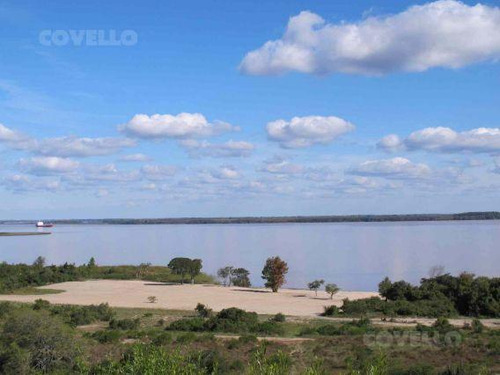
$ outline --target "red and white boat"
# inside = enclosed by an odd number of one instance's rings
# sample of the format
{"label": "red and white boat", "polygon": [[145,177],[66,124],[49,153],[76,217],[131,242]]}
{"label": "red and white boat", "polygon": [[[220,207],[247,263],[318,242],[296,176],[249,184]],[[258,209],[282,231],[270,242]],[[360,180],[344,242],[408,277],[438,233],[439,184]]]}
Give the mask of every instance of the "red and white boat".
{"label": "red and white boat", "polygon": [[48,228],[53,227],[53,224],[47,223],[42,222],[44,221],[40,221],[36,223],[36,227],[39,228]]}

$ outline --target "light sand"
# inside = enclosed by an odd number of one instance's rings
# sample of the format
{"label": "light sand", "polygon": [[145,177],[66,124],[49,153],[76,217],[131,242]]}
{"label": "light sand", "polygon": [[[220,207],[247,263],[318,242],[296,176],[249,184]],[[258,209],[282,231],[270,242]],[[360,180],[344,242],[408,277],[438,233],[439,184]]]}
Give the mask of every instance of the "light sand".
{"label": "light sand", "polygon": [[[59,294],[37,295],[0,295],[0,300],[5,300],[23,302],[32,302],[40,298],[56,304],[73,304],[84,305],[97,304],[105,302],[114,307],[151,308],[158,308],[178,310],[193,310],[197,303],[202,303],[216,311],[230,307],[236,307],[249,311],[254,311],[260,314],[275,314],[280,312],[286,315],[307,317],[316,316],[322,312],[324,307],[333,304],[340,306],[344,298],[355,299],[365,298],[379,295],[374,292],[357,292],[341,291],[334,296],[333,300],[323,291],[319,291],[317,298],[314,292],[307,290],[300,290],[282,289],[277,293],[272,293],[269,289],[226,287],[210,285],[170,285],[145,281],[127,280],[94,280],[79,282],[70,282],[48,285],[41,288],[66,290]],[[157,303],[148,303],[148,296],[157,296]]]}

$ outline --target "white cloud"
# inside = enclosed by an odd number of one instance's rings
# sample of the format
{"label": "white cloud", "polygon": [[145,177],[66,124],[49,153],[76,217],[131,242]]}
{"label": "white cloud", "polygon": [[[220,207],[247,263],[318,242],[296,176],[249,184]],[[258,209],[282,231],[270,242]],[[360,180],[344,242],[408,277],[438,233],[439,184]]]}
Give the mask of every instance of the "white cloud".
{"label": "white cloud", "polygon": [[451,153],[469,152],[474,153],[496,153],[500,152],[500,128],[478,128],[461,132],[457,132],[450,128],[444,127],[431,127],[413,132],[406,139],[401,139],[395,135],[390,135],[382,139],[376,146],[387,151],[391,151],[404,149],[411,150],[422,150],[434,152]]}
{"label": "white cloud", "polygon": [[141,171],[145,178],[152,181],[163,180],[167,179],[173,176],[177,172],[177,168],[175,166],[165,165],[146,165],[141,168]]}
{"label": "white cloud", "polygon": [[21,169],[33,174],[41,174],[64,173],[68,173],[73,172],[78,169],[79,163],[76,161],[70,159],[57,157],[35,157],[28,159],[21,159],[19,163]]}
{"label": "white cloud", "polygon": [[106,155],[112,154],[126,147],[132,147],[136,145],[135,141],[125,138],[81,138],[70,136],[66,137],[48,138],[39,141],[35,140],[29,143],[26,148],[30,151],[43,155],[66,157],[86,157]]}
{"label": "white cloud", "polygon": [[395,152],[404,149],[404,146],[399,136],[395,134],[391,134],[382,138],[377,144],[377,148],[381,149],[388,152]]}
{"label": "white cloud", "polygon": [[1,123],[0,124],[0,142],[17,142],[22,140],[26,137],[23,136],[19,133],[5,126]]}
{"label": "white cloud", "polygon": [[219,170],[212,173],[212,176],[219,179],[236,179],[240,177],[240,173],[232,167],[230,166],[224,166],[219,169]]}
{"label": "white cloud", "polygon": [[150,116],[143,114],[137,114],[127,123],[120,126],[119,130],[124,132],[134,137],[155,139],[170,138],[185,139],[199,137],[207,137],[217,135],[226,132],[239,130],[239,128],[230,124],[218,121],[210,124],[203,115],[198,113],[181,113],[177,115],[163,114],[155,114]]}
{"label": "white cloud", "polygon": [[137,154],[131,154],[122,156],[119,160],[121,161],[128,162],[146,162],[151,160],[152,159],[148,156],[144,154],[140,153],[135,153]]}
{"label": "white cloud", "polygon": [[285,175],[300,174],[304,173],[307,170],[301,165],[295,164],[283,159],[277,158],[272,159],[268,160],[264,163],[264,166],[260,168],[260,171],[275,174],[281,174]]}
{"label": "white cloud", "polygon": [[6,177],[3,181],[3,185],[8,189],[15,192],[40,191],[48,191],[53,192],[61,189],[61,184],[59,180],[47,179],[43,178],[33,180],[28,176],[20,174],[17,174]]}
{"label": "white cloud", "polygon": [[187,139],[180,142],[181,145],[187,149],[190,154],[195,157],[203,156],[216,157],[246,157],[250,156],[255,147],[252,143],[244,141],[236,141],[230,140],[226,142],[218,144],[214,144],[207,141],[199,141],[192,139]]}
{"label": "white cloud", "polygon": [[133,139],[108,137],[96,138],[68,136],[40,139],[40,140],[24,135],[5,126],[0,123],[0,142],[7,142],[11,148],[19,150],[26,151],[45,156],[70,157],[86,157],[108,155],[112,154],[124,148],[136,146],[136,141],[132,140]]}
{"label": "white cloud", "polygon": [[286,30],[281,39],[266,42],[262,47],[247,54],[239,66],[243,73],[258,75],[274,75],[293,71],[318,74],[339,73],[377,75],[400,71],[411,72],[420,72],[434,67],[457,68],[483,61],[494,61],[500,58],[500,8],[479,4],[472,6],[453,0],[441,0],[421,5],[416,5],[398,14],[381,17],[370,17],[355,23],[341,22],[337,24],[330,24],[318,15],[311,12],[305,11],[290,19]]}
{"label": "white cloud", "polygon": [[416,164],[405,158],[399,157],[382,160],[372,160],[366,161],[349,170],[348,173],[360,176],[367,176],[382,177],[396,179],[415,179],[426,178],[431,175],[431,169],[425,164]]}
{"label": "white cloud", "polygon": [[279,142],[282,147],[287,148],[296,148],[307,147],[316,144],[328,144],[340,136],[354,130],[355,126],[347,121],[337,117],[331,116],[326,117],[320,116],[308,116],[304,117],[295,117],[288,121],[281,119],[267,123],[267,130],[268,136],[271,140]]}
{"label": "white cloud", "polygon": [[131,182],[136,181],[140,179],[140,174],[137,170],[127,171],[120,170],[113,164],[108,164],[104,165],[89,165],[85,166],[85,169],[83,174],[75,179],[70,179],[71,184],[84,186],[89,185],[89,181],[114,182]]}

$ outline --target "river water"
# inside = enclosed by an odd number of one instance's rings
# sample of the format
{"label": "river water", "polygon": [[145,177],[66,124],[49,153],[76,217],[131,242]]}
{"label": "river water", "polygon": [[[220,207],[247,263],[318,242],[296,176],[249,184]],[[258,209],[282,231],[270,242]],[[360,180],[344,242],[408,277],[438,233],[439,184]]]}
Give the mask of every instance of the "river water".
{"label": "river water", "polygon": [[[166,265],[172,257],[184,256],[202,259],[204,272],[214,274],[218,268],[227,265],[246,268],[251,271],[251,280],[254,285],[262,285],[260,274],[266,257],[278,255],[288,262],[289,268],[287,287],[305,288],[307,282],[319,278],[336,283],[344,290],[376,290],[378,284],[386,275],[395,280],[403,279],[414,282],[426,276],[431,266],[442,265],[447,272],[455,273],[468,271],[487,276],[500,276],[500,221],[456,221],[449,222],[359,223],[192,225],[59,225],[42,231],[52,231],[51,235],[41,236],[0,237],[0,261],[30,263],[39,255],[44,256],[49,263],[73,262],[79,264],[87,262],[92,255],[101,265],[136,264],[147,262],[157,265]],[[18,225],[0,225],[0,232],[11,231],[35,231],[34,226]]]}

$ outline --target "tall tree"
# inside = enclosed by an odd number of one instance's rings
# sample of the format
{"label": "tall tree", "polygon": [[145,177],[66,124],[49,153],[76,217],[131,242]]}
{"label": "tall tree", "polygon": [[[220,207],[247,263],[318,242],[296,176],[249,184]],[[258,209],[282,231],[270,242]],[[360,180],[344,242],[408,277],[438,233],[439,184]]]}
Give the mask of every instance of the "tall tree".
{"label": "tall tree", "polygon": [[191,263],[189,268],[189,272],[188,272],[191,278],[191,283],[194,284],[194,280],[196,276],[200,274],[202,267],[202,260],[200,259],[194,259],[190,261],[192,262]]}
{"label": "tall tree", "polygon": [[174,274],[182,276],[181,277],[181,284],[183,284],[185,279],[185,276],[190,273],[192,265],[192,260],[188,258],[182,257],[177,257],[175,258],[174,258],[169,262],[168,267],[171,269]]}
{"label": "tall tree", "polygon": [[272,289],[273,292],[277,292],[280,287],[285,284],[286,281],[285,276],[288,271],[288,266],[286,262],[282,260],[279,256],[271,257],[267,259],[264,267],[262,271],[262,278],[266,281],[265,286]]}
{"label": "tall tree", "polygon": [[337,285],[333,283],[330,283],[325,285],[325,291],[330,295],[330,299],[333,299],[333,295],[337,293],[340,290]]}
{"label": "tall tree", "polygon": [[308,288],[315,291],[315,295],[317,296],[317,292],[320,287],[320,286],[324,284],[324,280],[322,279],[320,280],[315,280],[309,283],[308,284]]}
{"label": "tall tree", "polygon": [[243,287],[250,287],[251,283],[249,278],[250,272],[244,268],[235,268],[232,272],[232,274],[231,279],[234,286]]}
{"label": "tall tree", "polygon": [[217,271],[217,275],[222,281],[224,286],[231,286],[231,277],[234,269],[235,268],[231,266],[227,266],[222,268],[221,268]]}

